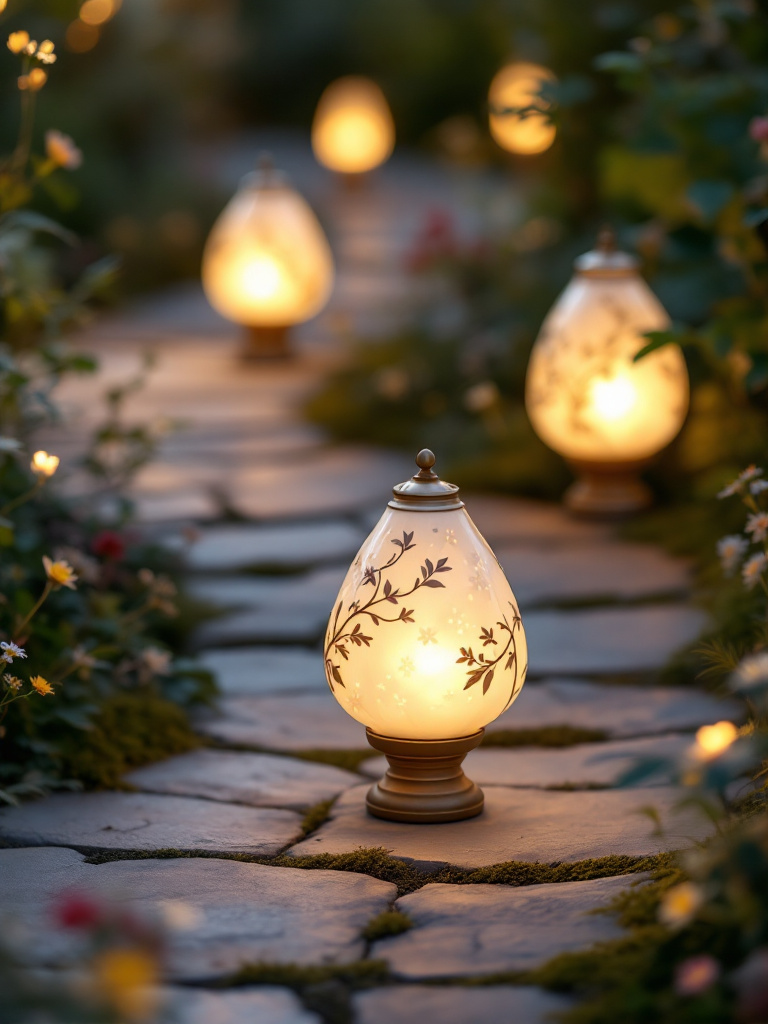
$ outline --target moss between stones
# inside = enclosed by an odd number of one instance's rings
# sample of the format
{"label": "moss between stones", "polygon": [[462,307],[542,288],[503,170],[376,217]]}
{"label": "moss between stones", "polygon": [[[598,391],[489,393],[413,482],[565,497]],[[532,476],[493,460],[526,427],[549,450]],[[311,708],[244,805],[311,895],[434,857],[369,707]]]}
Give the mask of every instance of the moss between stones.
{"label": "moss between stones", "polygon": [[582,728],[563,725],[547,727],[515,730],[502,730],[486,733],[481,745],[487,747],[517,747],[532,746],[557,748],[570,746],[581,743],[598,742],[606,741],[610,736],[603,730]]}
{"label": "moss between stones", "polygon": [[287,987],[296,990],[334,980],[341,981],[352,987],[363,987],[387,981],[389,974],[388,966],[384,961],[370,960],[361,960],[342,965],[326,965],[302,966],[291,964],[267,963],[262,962],[244,965],[235,972],[217,983],[219,987],[231,987],[261,984]]}
{"label": "moss between stones", "polygon": [[494,884],[520,886],[592,879],[659,870],[673,863],[671,854],[637,857],[617,855],[588,859],[571,863],[549,863],[510,861],[470,870],[447,865],[431,873],[420,871],[411,864],[393,857],[383,848],[364,848],[341,854],[322,854],[294,857],[283,854],[273,857],[261,857],[245,854],[221,854],[173,849],[150,851],[100,851],[86,856],[87,863],[98,864],[119,860],[140,859],[204,858],[227,860],[303,870],[332,870],[360,873],[395,884],[399,896],[416,891],[428,883],[475,884]]}
{"label": "moss between stones", "polygon": [[330,765],[344,769],[354,773],[362,762],[379,755],[371,748],[352,750],[334,750],[314,749],[286,752],[287,755],[306,760]]}
{"label": "moss between stones", "polygon": [[320,802],[307,810],[302,821],[302,834],[305,839],[308,836],[323,824],[329,817],[330,810],[334,803],[334,799],[330,799],[325,801]]}
{"label": "moss between stones", "polygon": [[399,935],[412,928],[414,923],[408,914],[393,909],[384,911],[371,919],[363,932],[363,937],[367,942],[372,942],[382,938]]}
{"label": "moss between stones", "polygon": [[112,697],[95,716],[92,727],[80,734],[62,749],[62,771],[64,777],[81,781],[89,788],[119,788],[121,776],[130,769],[197,748],[199,741],[190,726],[184,711],[174,703],[154,695],[126,693]]}

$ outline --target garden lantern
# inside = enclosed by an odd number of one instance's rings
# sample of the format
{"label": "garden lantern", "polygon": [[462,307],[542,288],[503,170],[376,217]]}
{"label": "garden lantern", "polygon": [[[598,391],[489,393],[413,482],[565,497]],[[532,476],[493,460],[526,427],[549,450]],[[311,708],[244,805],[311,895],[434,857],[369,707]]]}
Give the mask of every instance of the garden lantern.
{"label": "garden lantern", "polygon": [[[548,104],[539,94],[543,84],[556,82],[556,77],[548,68],[532,63],[521,62],[507,65],[496,74],[490,85],[488,98],[489,108],[489,127],[494,140],[504,149],[512,153],[524,155],[534,155],[546,151],[553,144],[556,134],[556,128],[547,115]],[[542,111],[517,112],[533,106]]]}
{"label": "garden lantern", "polygon": [[689,387],[685,362],[679,346],[668,344],[633,363],[644,343],[643,332],[666,329],[670,323],[666,312],[638,273],[636,259],[616,249],[612,231],[604,230],[596,249],[576,259],[574,276],[546,318],[532,350],[526,382],[526,406],[534,429],[545,443],[568,460],[578,479],[566,494],[566,503],[574,512],[587,515],[620,516],[649,505],[653,495],[638,475],[678,433],[688,409]]}
{"label": "garden lantern", "polygon": [[256,172],[246,176],[237,192],[216,221],[207,240],[203,256],[202,275],[204,290],[211,305],[226,318],[244,326],[250,339],[246,354],[255,357],[281,356],[288,353],[288,333],[291,326],[309,320],[327,304],[333,285],[334,269],[330,247],[321,227],[307,203],[265,158]]}
{"label": "garden lantern", "polygon": [[333,82],[324,91],[318,103],[312,127],[312,146],[317,160],[330,169],[346,175],[357,175],[371,170],[385,162],[393,152],[395,137],[394,122],[384,94],[378,85],[367,78],[348,75]]}
{"label": "garden lantern", "polygon": [[415,458],[420,471],[406,482],[396,485],[388,507],[360,550],[346,576],[330,618],[324,648],[326,676],[333,695],[348,714],[365,725],[369,744],[386,755],[390,766],[385,776],[368,791],[367,808],[376,817],[408,822],[437,822],[459,820],[482,812],[483,792],[462,773],[464,755],[481,742],[485,726],[507,709],[521,692],[527,669],[527,646],[517,603],[499,563],[465,511],[456,485],[442,481],[432,469],[436,457],[425,449]]}

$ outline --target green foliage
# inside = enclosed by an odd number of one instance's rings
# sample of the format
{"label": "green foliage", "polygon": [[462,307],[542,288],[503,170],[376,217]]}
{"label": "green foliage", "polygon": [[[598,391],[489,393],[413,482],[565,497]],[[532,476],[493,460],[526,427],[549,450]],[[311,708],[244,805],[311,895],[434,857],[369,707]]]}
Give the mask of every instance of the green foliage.
{"label": "green foliage", "polygon": [[331,808],[335,800],[331,799],[319,803],[308,809],[302,820],[302,834],[305,838],[317,829],[328,819]]}
{"label": "green foliage", "polygon": [[89,788],[114,788],[120,785],[123,774],[133,768],[193,749],[199,745],[199,741],[191,729],[186,715],[178,705],[149,692],[115,694],[107,700],[93,717],[88,729],[77,734],[70,733],[60,742],[61,772],[65,778],[77,780]]}
{"label": "green foliage", "polygon": [[371,942],[387,937],[399,935],[413,927],[414,923],[408,914],[398,910],[385,910],[370,920],[363,932],[363,937],[366,941]]}

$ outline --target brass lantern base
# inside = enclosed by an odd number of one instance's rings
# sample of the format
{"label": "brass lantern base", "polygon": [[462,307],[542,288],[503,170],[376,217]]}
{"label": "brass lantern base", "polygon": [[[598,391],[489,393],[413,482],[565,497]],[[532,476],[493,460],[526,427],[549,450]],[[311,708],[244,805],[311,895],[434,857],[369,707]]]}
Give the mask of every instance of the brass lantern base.
{"label": "brass lantern base", "polygon": [[247,361],[255,361],[290,358],[293,354],[290,342],[290,330],[288,326],[258,326],[246,325],[244,329],[245,335],[245,343],[241,351],[242,358]]}
{"label": "brass lantern base", "polygon": [[411,740],[382,736],[366,729],[369,745],[385,754],[389,767],[384,777],[369,790],[366,801],[368,811],[376,817],[397,822],[436,823],[456,821],[476,816],[483,811],[484,799],[482,790],[465,776],[461,766],[466,754],[480,743],[484,734],[483,729],[469,736],[443,740]]}
{"label": "brass lantern base", "polygon": [[649,507],[653,502],[653,493],[640,477],[640,472],[650,464],[649,459],[623,462],[595,462],[570,459],[569,464],[578,477],[564,495],[564,503],[571,513],[579,517],[601,519],[621,519]]}

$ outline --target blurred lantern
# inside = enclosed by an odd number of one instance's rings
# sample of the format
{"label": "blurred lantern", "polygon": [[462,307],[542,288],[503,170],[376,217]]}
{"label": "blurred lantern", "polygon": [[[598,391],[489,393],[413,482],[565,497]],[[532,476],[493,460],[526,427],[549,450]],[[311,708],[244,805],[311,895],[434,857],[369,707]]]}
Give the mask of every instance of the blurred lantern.
{"label": "blurred lantern", "polygon": [[556,128],[547,114],[550,104],[538,94],[544,84],[557,82],[556,77],[548,68],[532,63],[514,63],[506,66],[499,71],[491,82],[488,98],[489,108],[489,125],[492,136],[503,149],[516,154],[531,155],[542,153],[552,145],[556,135]]}
{"label": "blurred lantern", "polygon": [[647,506],[653,498],[649,489],[639,478],[640,471],[678,434],[688,409],[689,389],[685,360],[678,346],[669,344],[633,363],[646,341],[642,333],[670,327],[666,312],[638,273],[636,259],[616,249],[611,230],[601,232],[598,248],[577,258],[574,276],[546,318],[532,350],[526,383],[526,405],[533,427],[544,442],[567,459],[579,478],[566,495],[566,503],[574,512],[587,515],[623,515]]}
{"label": "blurred lantern", "polygon": [[395,134],[394,122],[384,94],[377,84],[365,77],[349,76],[335,81],[326,88],[318,103],[312,127],[312,145],[317,160],[326,167],[343,174],[354,175],[369,171],[383,163],[389,158],[394,148]]}
{"label": "blurred lantern", "polygon": [[202,271],[204,290],[211,305],[226,318],[244,326],[249,336],[248,354],[255,357],[281,356],[288,352],[288,329],[315,316],[326,304],[332,291],[334,275],[332,254],[321,227],[307,203],[265,159],[257,172],[245,176],[237,192],[214,224],[204,249]]}
{"label": "blurred lantern", "polygon": [[499,563],[465,511],[456,486],[442,481],[432,470],[436,457],[426,449],[415,458],[420,472],[394,488],[392,501],[357,555],[343,583],[327,629],[324,652],[326,675],[331,691],[345,711],[367,727],[368,742],[386,755],[391,768],[368,793],[367,806],[372,815],[392,820],[416,822],[453,821],[481,813],[483,792],[463,774],[461,764],[467,752],[482,742],[484,726],[504,712],[520,694],[527,670],[527,646],[517,603]]}

